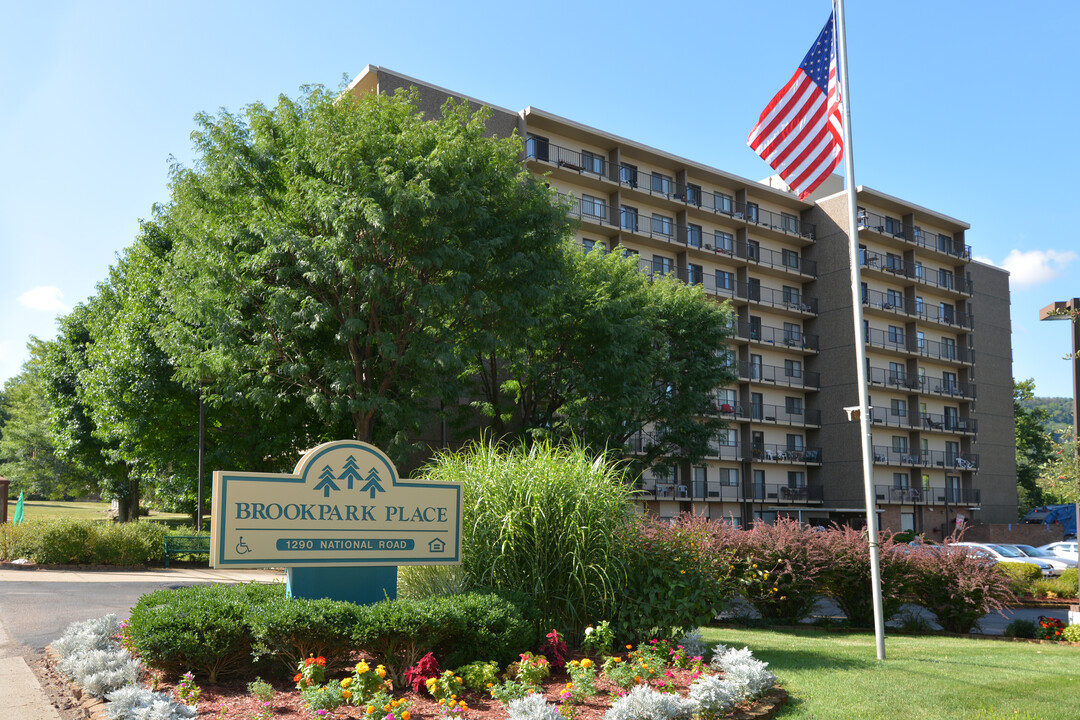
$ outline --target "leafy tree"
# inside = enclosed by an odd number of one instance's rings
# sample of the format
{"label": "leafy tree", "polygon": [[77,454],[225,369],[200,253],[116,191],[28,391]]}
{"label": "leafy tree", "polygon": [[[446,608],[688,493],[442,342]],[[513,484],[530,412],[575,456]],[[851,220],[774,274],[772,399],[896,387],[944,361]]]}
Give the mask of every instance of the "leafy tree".
{"label": "leafy tree", "polygon": [[1061,439],[1052,442],[1046,460],[1039,469],[1038,483],[1042,490],[1046,503],[1071,503],[1080,502],[1080,459],[1077,454],[1078,450],[1077,440],[1073,428],[1066,428]]}
{"label": "leafy tree", "polygon": [[4,421],[3,434],[0,438],[0,474],[11,480],[13,491],[25,491],[32,497],[43,497],[51,499],[64,499],[84,494],[92,484],[92,478],[78,468],[58,456],[48,425],[49,405],[42,382],[41,369],[46,349],[45,343],[32,336],[29,345],[30,357],[22,368],[22,372],[5,383],[2,400]]}
{"label": "leafy tree", "polygon": [[639,270],[636,260],[618,252],[582,254],[580,246],[567,245],[557,289],[520,344],[478,360],[473,368],[480,382],[482,405],[498,433],[579,441],[596,449],[623,447],[631,435],[647,427],[653,429],[644,464],[659,460],[666,464],[702,458],[722,424],[718,418],[701,414],[714,390],[733,381],[722,352],[729,316],[727,309],[706,299],[700,289],[667,276],[651,279]]}
{"label": "leafy tree", "polygon": [[1041,467],[1051,456],[1051,437],[1047,434],[1046,425],[1048,414],[1044,408],[1028,404],[1034,399],[1035,388],[1033,379],[1019,381],[1014,381],[1014,401],[1017,477],[1019,504],[1018,510],[1021,518],[1034,508],[1044,504],[1042,489],[1037,481]]}
{"label": "leafy tree", "polygon": [[198,160],[194,168],[172,167],[172,200],[158,219],[175,244],[166,285],[173,316],[164,333],[181,379],[190,384],[209,378],[215,394],[242,399],[262,411],[279,412],[283,402],[305,410],[324,431],[379,444],[400,460],[408,449],[411,437],[444,406],[456,406],[464,391],[464,356],[500,343],[500,335],[518,316],[527,326],[532,302],[553,272],[569,225],[564,209],[553,202],[553,192],[529,175],[520,164],[521,139],[486,137],[483,112],[470,113],[465,105],[447,103],[439,117],[426,121],[416,107],[416,92],[355,98],[314,88],[298,101],[282,97],[274,109],[252,104],[240,115],[199,116],[194,136]]}

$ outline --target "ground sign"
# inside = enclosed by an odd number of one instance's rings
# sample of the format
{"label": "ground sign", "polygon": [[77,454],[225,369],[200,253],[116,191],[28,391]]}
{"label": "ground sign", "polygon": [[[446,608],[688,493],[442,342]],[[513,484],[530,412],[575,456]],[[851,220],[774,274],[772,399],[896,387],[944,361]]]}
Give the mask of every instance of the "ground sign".
{"label": "ground sign", "polygon": [[[289,567],[290,590],[299,595],[357,599],[333,590],[334,585],[385,584],[396,574],[395,566],[410,564],[460,564],[462,489],[460,483],[400,479],[392,462],[378,449],[360,441],[344,440],[321,445],[304,454],[291,475],[218,471],[214,473],[210,564],[214,567]],[[390,570],[379,573],[362,571],[382,566]],[[307,568],[334,568],[338,570],[305,572]],[[393,588],[382,587],[383,595],[393,596]],[[342,572],[353,567],[359,572]],[[308,591],[308,585],[322,589]]]}

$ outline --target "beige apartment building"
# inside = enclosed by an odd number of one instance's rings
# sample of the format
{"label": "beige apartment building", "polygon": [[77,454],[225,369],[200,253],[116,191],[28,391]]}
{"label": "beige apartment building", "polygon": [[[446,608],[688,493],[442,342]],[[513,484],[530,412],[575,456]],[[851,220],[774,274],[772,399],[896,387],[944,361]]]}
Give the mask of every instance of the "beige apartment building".
{"label": "beige apartment building", "polygon": [[[864,326],[861,338],[855,338],[847,238],[847,203],[841,178],[833,176],[805,203],[775,180],[753,181],[530,107],[518,112],[492,106],[492,133],[522,136],[524,163],[570,201],[584,252],[624,248],[648,275],[672,275],[701,286],[709,297],[732,304],[732,333],[728,350],[739,381],[716,391],[712,411],[728,421],[704,461],[665,476],[647,472],[640,482],[642,504],[663,518],[687,511],[741,523],[787,515],[815,524],[863,522],[865,510],[858,424],[848,422],[843,407],[857,404],[855,341],[866,343],[873,434],[875,498],[882,527],[939,534],[961,515],[969,521],[1008,522],[1016,520],[1016,496],[1008,280],[1005,271],[972,260],[965,222],[865,187],[858,188],[858,221]],[[425,112],[435,113],[448,96],[465,96],[370,65],[353,81],[350,92],[391,92],[400,87],[418,87]],[[645,428],[632,441],[628,452],[639,452],[651,429]]]}

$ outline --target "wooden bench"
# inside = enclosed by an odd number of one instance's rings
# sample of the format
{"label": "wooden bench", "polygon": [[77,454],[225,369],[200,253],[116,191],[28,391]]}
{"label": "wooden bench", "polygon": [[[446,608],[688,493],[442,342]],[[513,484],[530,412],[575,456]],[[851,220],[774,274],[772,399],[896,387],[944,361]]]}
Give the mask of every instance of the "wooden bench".
{"label": "wooden bench", "polygon": [[167,570],[170,566],[170,557],[185,554],[196,554],[209,556],[210,550],[210,535],[167,535],[164,539],[164,566]]}

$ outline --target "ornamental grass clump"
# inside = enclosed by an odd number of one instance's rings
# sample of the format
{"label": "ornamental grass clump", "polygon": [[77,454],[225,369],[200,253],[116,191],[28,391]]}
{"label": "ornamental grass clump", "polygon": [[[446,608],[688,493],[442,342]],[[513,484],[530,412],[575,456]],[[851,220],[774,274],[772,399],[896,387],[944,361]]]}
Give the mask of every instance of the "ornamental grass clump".
{"label": "ornamental grass clump", "polygon": [[625,571],[618,534],[614,532],[632,514],[631,490],[617,466],[576,446],[565,448],[544,442],[514,447],[487,439],[476,442],[457,452],[439,454],[421,474],[426,479],[463,482],[462,567],[471,586],[526,591],[539,605],[540,628],[558,627],[577,640],[591,618],[606,617],[616,601]]}

